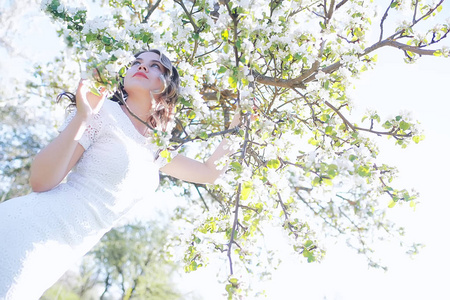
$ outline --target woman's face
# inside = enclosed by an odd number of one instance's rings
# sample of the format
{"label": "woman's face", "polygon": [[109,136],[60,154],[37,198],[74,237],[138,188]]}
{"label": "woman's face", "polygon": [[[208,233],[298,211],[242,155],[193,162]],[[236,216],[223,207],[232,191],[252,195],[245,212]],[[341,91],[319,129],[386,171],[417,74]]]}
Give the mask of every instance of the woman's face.
{"label": "woman's face", "polygon": [[154,94],[158,94],[162,92],[164,88],[164,84],[160,77],[162,75],[166,72],[165,68],[160,62],[160,57],[157,53],[151,52],[144,52],[139,55],[128,70],[124,79],[124,87],[128,95],[144,92],[148,94],[150,92]]}

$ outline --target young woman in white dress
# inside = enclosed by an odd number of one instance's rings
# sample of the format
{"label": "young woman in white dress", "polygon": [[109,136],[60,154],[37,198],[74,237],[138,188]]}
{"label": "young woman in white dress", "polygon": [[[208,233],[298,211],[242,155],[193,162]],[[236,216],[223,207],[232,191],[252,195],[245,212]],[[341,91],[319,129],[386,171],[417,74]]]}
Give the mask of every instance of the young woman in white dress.
{"label": "young woman in white dress", "polygon": [[[67,119],[59,135],[35,157],[30,170],[30,183],[34,193],[0,203],[0,300],[38,299],[76,261],[92,248],[107,231],[140,200],[151,198],[159,183],[159,171],[182,180],[198,183],[213,183],[222,173],[216,168],[215,161],[229,154],[224,139],[208,160],[201,162],[173,153],[170,163],[158,155],[160,150],[147,138],[148,127],[134,116],[164,129],[171,120],[178,95],[179,81],[178,73],[168,58],[158,50],[149,50],[138,54],[125,76],[123,86],[126,97],[126,106],[106,99],[103,92],[100,97],[92,94],[83,80],[79,84],[76,94],[76,108]],[[229,127],[235,127],[240,123],[237,113]]]}

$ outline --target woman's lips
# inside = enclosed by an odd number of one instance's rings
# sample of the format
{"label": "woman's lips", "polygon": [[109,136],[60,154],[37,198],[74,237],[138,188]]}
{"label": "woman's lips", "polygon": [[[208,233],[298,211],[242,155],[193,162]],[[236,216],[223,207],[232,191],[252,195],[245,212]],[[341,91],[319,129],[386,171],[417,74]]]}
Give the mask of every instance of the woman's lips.
{"label": "woman's lips", "polygon": [[147,75],[142,72],[138,72],[134,74],[133,77],[143,77],[147,79],[148,79]]}

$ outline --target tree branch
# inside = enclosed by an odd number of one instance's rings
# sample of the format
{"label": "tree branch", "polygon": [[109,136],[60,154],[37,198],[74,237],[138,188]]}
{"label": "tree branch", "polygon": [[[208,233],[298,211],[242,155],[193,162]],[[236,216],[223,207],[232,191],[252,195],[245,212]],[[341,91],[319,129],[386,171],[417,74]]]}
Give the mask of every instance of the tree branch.
{"label": "tree branch", "polygon": [[366,48],[364,52],[361,56],[365,55],[379,48],[387,46],[394,47],[402,50],[407,51],[421,55],[429,55],[433,56],[436,51],[437,50],[433,50],[423,49],[417,46],[412,46],[401,43],[394,40],[385,40],[380,42],[376,43],[368,48]]}
{"label": "tree branch", "polygon": [[358,127],[359,126],[355,126],[344,117],[340,111],[327,101],[325,101],[325,104],[331,108],[337,114],[338,114],[346,126],[350,127],[353,131],[365,131],[379,135],[388,135],[396,137],[404,138],[405,137],[411,137],[413,133],[403,134],[397,134],[398,130],[399,129],[394,127],[391,131],[383,132],[373,130],[371,125],[370,129]]}
{"label": "tree branch", "polygon": [[179,4],[182,8],[184,12],[185,12],[189,20],[189,23],[192,25],[195,32],[198,32],[198,27],[193,18],[192,17],[192,13],[188,11],[185,5],[184,4],[183,0],[174,0],[175,3]]}
{"label": "tree branch", "polygon": [[158,7],[162,0],[157,0],[155,4],[152,6],[150,1],[147,8],[148,9],[147,14],[144,18],[142,22],[143,23],[147,23],[149,19],[152,14],[156,9]]}
{"label": "tree branch", "polygon": [[339,8],[345,4],[347,1],[348,3],[348,0],[344,0],[342,1],[338,4],[336,6],[335,10],[339,9]]}
{"label": "tree branch", "polygon": [[[235,202],[234,218],[230,239],[228,245],[227,255],[229,260],[230,271],[230,275],[233,275],[233,266],[232,262],[231,253],[233,243],[235,243],[234,236],[235,235],[238,223],[238,216],[239,208],[240,196],[242,185],[243,184],[239,183]],[[247,114],[245,137],[244,142],[241,154],[239,161],[242,162],[244,158],[246,153],[249,140],[250,118],[252,118],[248,115]]]}
{"label": "tree branch", "polygon": [[328,11],[325,15],[326,15],[326,22],[329,23],[327,22],[331,19],[335,9],[335,0],[331,0]]}

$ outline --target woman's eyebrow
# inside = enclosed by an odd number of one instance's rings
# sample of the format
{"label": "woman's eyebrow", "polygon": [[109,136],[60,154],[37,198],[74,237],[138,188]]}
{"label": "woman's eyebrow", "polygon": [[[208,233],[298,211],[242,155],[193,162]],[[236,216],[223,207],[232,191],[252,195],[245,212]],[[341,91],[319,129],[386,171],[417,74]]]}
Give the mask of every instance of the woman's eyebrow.
{"label": "woman's eyebrow", "polygon": [[162,66],[163,66],[161,62],[156,60],[150,60],[150,64],[151,63],[155,62],[161,65]]}
{"label": "woman's eyebrow", "polygon": [[[164,67],[164,65],[158,60],[150,60],[149,63],[158,63],[160,65]],[[142,62],[145,60],[141,58],[136,58],[135,61],[138,61]]]}

